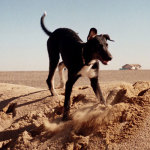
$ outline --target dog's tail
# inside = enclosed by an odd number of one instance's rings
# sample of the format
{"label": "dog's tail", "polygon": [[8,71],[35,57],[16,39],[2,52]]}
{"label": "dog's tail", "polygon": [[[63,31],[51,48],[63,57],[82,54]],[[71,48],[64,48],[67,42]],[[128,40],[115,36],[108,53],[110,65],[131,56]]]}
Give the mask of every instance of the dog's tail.
{"label": "dog's tail", "polygon": [[47,30],[47,29],[44,24],[44,19],[47,14],[46,13],[45,11],[41,18],[41,26],[45,33],[49,36],[51,35],[51,32]]}

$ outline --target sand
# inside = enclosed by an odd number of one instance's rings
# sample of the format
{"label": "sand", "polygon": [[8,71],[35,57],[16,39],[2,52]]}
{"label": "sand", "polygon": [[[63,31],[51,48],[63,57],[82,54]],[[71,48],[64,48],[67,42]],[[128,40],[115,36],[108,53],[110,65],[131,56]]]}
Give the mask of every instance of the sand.
{"label": "sand", "polygon": [[[70,112],[71,120],[62,123],[62,118],[64,95],[64,89],[55,89],[60,96],[51,96],[49,91],[47,90],[45,82],[43,78],[46,78],[47,72],[0,72],[0,141],[0,149],[9,150],[25,150],[29,149],[34,150],[78,150],[83,149],[94,150],[115,150],[124,149],[128,150],[133,149],[139,150],[144,149],[150,149],[150,74],[149,76],[150,71],[125,71],[124,73],[119,71],[103,71],[100,75],[100,83],[104,96],[107,101],[107,106],[101,105],[96,98],[91,88],[87,79],[81,79],[74,85],[71,97],[71,110]],[[56,88],[59,82],[58,78],[56,73]],[[108,77],[108,81],[105,81],[104,77]],[[124,78],[119,75],[124,74]]]}

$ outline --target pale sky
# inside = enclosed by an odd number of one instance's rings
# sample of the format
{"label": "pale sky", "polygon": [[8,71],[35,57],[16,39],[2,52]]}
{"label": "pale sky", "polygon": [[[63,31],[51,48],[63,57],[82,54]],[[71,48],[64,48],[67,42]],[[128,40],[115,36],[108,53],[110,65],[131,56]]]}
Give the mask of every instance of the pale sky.
{"label": "pale sky", "polygon": [[5,0],[0,0],[0,71],[47,71],[49,62],[48,57],[46,44],[48,37],[43,31],[40,26],[40,18],[42,14],[46,11],[47,15],[45,19],[45,25],[51,32],[60,27],[70,28],[79,33],[80,38],[85,42],[90,28],[93,27],[97,28],[99,34],[103,34],[105,33],[110,35],[111,39],[115,40],[115,42],[109,42],[109,49],[113,56],[113,60],[106,66],[100,64],[100,68],[106,70],[117,70],[123,65],[128,63],[133,64],[141,64],[143,69],[150,69],[150,0],[73,0]]}

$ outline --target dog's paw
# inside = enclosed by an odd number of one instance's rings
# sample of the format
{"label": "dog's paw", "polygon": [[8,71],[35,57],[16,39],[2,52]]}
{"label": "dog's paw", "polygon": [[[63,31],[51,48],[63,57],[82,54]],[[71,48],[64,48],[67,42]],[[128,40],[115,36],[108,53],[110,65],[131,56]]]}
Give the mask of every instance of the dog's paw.
{"label": "dog's paw", "polygon": [[55,93],[53,93],[52,96],[59,96],[59,94]]}
{"label": "dog's paw", "polygon": [[51,91],[52,96],[58,96],[57,92],[53,91],[52,93]]}
{"label": "dog's paw", "polygon": [[58,89],[65,89],[65,85],[64,84],[60,84],[57,88]]}
{"label": "dog's paw", "polygon": [[58,96],[57,92],[56,91],[54,88],[50,88],[52,89],[49,91],[51,91],[51,95],[54,96]]}

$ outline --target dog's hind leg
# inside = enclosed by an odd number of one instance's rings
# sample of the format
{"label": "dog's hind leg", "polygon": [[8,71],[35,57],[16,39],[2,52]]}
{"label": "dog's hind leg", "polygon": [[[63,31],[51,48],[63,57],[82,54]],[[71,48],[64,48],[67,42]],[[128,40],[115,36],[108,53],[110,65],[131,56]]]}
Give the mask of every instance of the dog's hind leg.
{"label": "dog's hind leg", "polygon": [[52,44],[50,45],[49,43],[48,47],[49,59],[49,73],[48,77],[46,81],[50,91],[51,91],[52,96],[56,96],[57,94],[54,87],[54,74],[59,61],[59,51],[55,49],[54,48]]}
{"label": "dog's hind leg", "polygon": [[64,77],[63,70],[65,67],[64,62],[63,61],[59,63],[58,68],[59,72],[60,82],[59,88],[64,88],[65,86],[65,78]]}

